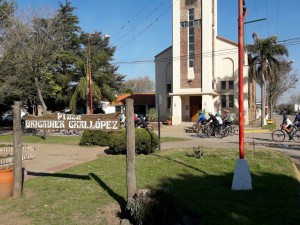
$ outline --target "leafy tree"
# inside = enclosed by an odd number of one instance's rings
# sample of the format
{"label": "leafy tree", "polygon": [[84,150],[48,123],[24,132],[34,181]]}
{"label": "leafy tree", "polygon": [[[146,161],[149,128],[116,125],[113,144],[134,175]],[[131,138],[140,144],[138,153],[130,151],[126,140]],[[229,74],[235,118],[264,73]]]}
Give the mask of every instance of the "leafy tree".
{"label": "leafy tree", "polygon": [[253,76],[255,77],[257,82],[261,87],[261,97],[262,109],[261,122],[261,126],[265,125],[265,114],[266,88],[267,81],[277,82],[276,81],[278,78],[274,72],[276,70],[280,67],[279,62],[276,57],[285,55],[288,56],[288,51],[286,47],[281,44],[277,44],[277,36],[271,36],[265,39],[259,38],[254,32],[253,36],[254,40],[254,44],[249,45],[245,48],[252,54],[252,62],[250,63],[250,67],[255,67],[253,71],[257,72]]}
{"label": "leafy tree", "polygon": [[[9,25],[6,29],[4,36],[5,43],[4,47],[3,62],[6,66],[3,68],[7,71],[3,71],[18,80],[24,84],[24,90],[31,90],[30,93],[35,92],[35,95],[42,107],[45,116],[47,113],[47,107],[45,100],[53,91],[56,85],[53,81],[54,74],[49,70],[49,66],[53,61],[59,51],[59,45],[62,41],[60,34],[55,28],[56,20],[48,15],[40,16],[37,11],[30,14],[31,17],[17,18],[16,17],[11,20]],[[47,138],[47,133],[45,130],[45,138]],[[27,13],[22,16],[28,15]]]}
{"label": "leafy tree", "polygon": [[6,27],[9,19],[14,12],[16,8],[15,6],[15,2],[13,0],[9,2],[6,0],[0,0],[0,28]]}
{"label": "leafy tree", "polygon": [[79,36],[82,29],[78,26],[79,22],[79,18],[72,13],[76,9],[71,6],[71,2],[68,0],[66,0],[65,4],[59,3],[59,9],[54,19],[55,23],[55,30],[61,35],[62,41],[58,43],[58,48],[59,50],[52,62],[49,66],[49,71],[54,74],[53,83],[55,83],[55,87],[52,92],[49,100],[55,99],[55,105],[60,107],[58,108],[56,107],[55,110],[62,110],[68,106],[71,98],[72,90],[72,82],[77,82],[80,72],[78,69],[79,65],[83,64],[83,61],[79,54],[80,52],[80,40]]}

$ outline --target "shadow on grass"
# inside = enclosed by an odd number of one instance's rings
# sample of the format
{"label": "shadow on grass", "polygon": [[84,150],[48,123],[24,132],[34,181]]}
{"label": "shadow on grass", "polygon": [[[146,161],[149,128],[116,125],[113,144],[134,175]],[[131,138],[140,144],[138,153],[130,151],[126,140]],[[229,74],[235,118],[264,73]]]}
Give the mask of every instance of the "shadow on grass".
{"label": "shadow on grass", "polygon": [[185,166],[185,167],[190,168],[194,170],[202,173],[208,175],[208,173],[199,169],[200,168],[197,168],[183,162],[176,160],[173,159],[168,157],[154,154],[151,155],[168,160],[179,164]]}
{"label": "shadow on grass", "polygon": [[121,209],[124,210],[126,205],[126,201],[123,197],[119,195],[115,192],[100,179],[97,175],[93,173],[89,173],[89,177],[90,177],[97,182],[100,186],[104,190],[115,200],[117,201],[120,206]]}
{"label": "shadow on grass", "polygon": [[83,175],[69,174],[57,173],[53,173],[37,172],[27,171],[27,175],[34,176],[44,176],[53,177],[66,178],[75,179],[86,180],[90,180],[90,177],[87,175]]}
{"label": "shadow on grass", "polygon": [[266,173],[252,176],[253,190],[247,191],[232,191],[231,186],[233,178],[233,173],[228,173],[221,176],[215,176],[211,175],[207,176],[198,175],[193,174],[181,173],[175,178],[164,178],[159,185],[151,188],[164,187],[171,184],[174,188],[175,192],[175,204],[180,210],[181,217],[192,225],[205,224],[240,225],[254,225],[258,224],[271,225],[294,225],[299,224],[300,218],[300,205],[299,184],[297,180],[287,176]]}

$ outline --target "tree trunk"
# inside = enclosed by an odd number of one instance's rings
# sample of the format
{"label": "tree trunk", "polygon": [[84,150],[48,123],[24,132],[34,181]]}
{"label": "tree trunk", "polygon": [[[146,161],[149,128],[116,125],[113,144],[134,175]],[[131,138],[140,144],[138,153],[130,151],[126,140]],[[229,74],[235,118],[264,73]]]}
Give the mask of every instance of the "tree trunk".
{"label": "tree trunk", "polygon": [[263,80],[261,88],[261,125],[262,127],[265,126],[265,99],[266,93],[265,95],[266,91],[266,84],[264,80]]}
{"label": "tree trunk", "polygon": [[268,107],[269,119],[272,119],[273,106],[274,104],[273,105],[274,100],[273,96],[271,96],[269,95]]}
{"label": "tree trunk", "polygon": [[[39,100],[42,105],[43,113],[44,116],[47,115],[47,107],[43,99],[41,89],[39,84],[38,79],[39,78],[35,77],[35,83],[37,91],[37,95]],[[44,129],[44,137],[45,141],[49,136],[49,133],[47,129]]]}

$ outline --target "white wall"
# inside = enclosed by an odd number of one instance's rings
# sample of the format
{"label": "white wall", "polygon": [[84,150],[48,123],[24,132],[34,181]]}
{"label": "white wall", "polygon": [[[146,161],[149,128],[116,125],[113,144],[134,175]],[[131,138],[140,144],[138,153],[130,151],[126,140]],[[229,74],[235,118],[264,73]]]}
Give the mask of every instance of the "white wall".
{"label": "white wall", "polygon": [[[172,48],[170,47],[155,57],[155,77],[156,101],[157,101],[157,96],[157,95],[161,95],[162,99],[162,102],[159,108],[160,108],[160,120],[163,121],[165,120],[167,116],[171,115],[171,109],[167,110],[167,99],[168,95],[166,89],[167,84],[172,84],[172,69],[173,71],[172,64]],[[156,103],[156,109],[158,105],[158,101]]]}

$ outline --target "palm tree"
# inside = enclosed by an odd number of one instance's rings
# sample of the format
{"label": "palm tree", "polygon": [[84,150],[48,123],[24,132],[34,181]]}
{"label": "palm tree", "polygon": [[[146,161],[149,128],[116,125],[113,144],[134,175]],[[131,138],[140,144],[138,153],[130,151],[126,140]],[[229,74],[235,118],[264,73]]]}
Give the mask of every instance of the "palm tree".
{"label": "palm tree", "polygon": [[[82,77],[75,88],[73,93],[71,97],[70,106],[72,113],[77,113],[78,101],[85,102],[86,106],[85,107],[88,111],[89,109],[89,103],[87,99],[89,89],[87,88],[88,86],[88,80],[84,77]],[[97,85],[93,82],[92,81],[92,86],[93,96],[99,100],[100,100],[102,96],[101,91]],[[86,112],[87,115],[90,112]]]}
{"label": "palm tree", "polygon": [[277,44],[277,36],[271,36],[264,39],[258,37],[256,33],[253,34],[254,44],[246,45],[246,49],[252,54],[251,59],[250,65],[251,71],[255,71],[255,74],[252,74],[257,82],[261,87],[261,126],[265,126],[265,112],[266,90],[266,86],[268,81],[276,82],[278,79],[278,73],[274,72],[277,71],[280,66],[280,64],[277,58],[279,56],[284,56],[284,55],[288,56],[288,51],[286,47],[281,44]]}

